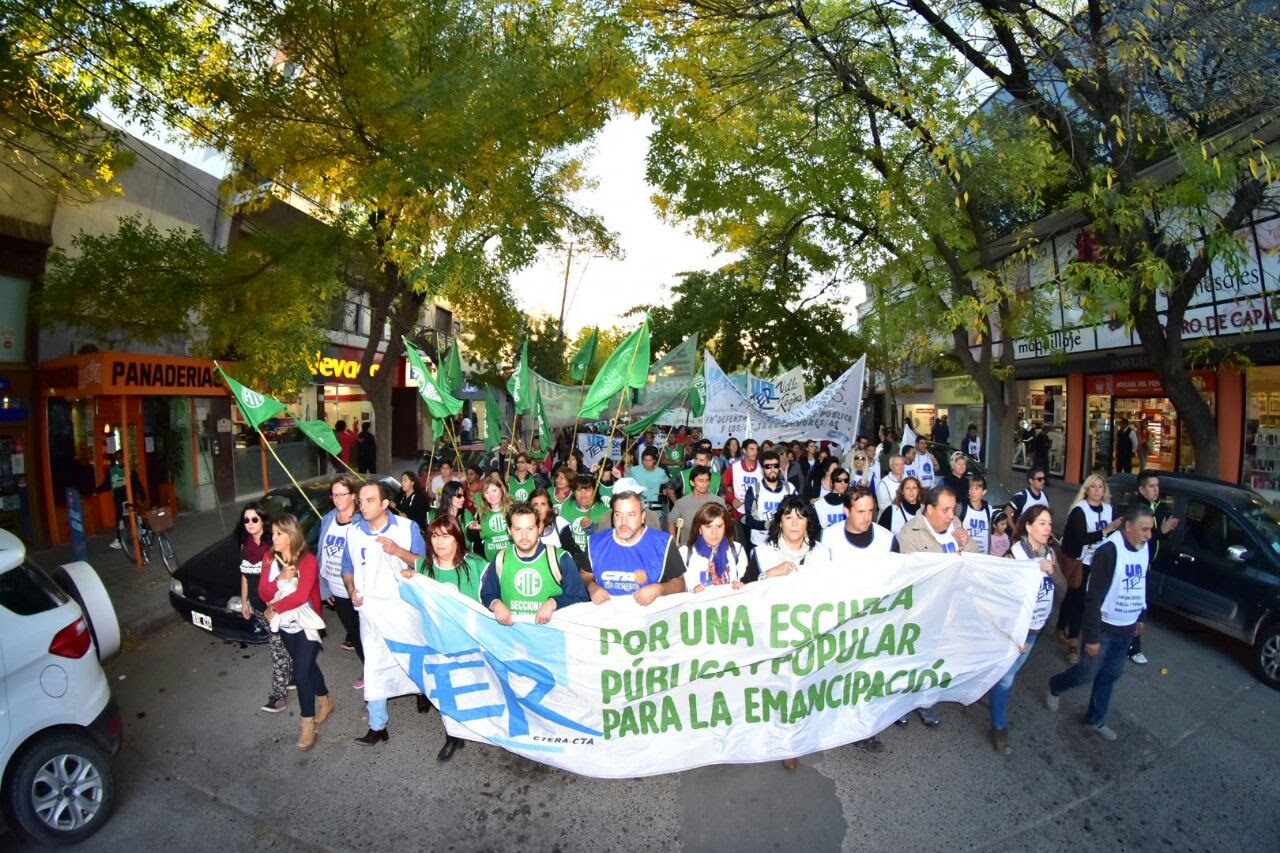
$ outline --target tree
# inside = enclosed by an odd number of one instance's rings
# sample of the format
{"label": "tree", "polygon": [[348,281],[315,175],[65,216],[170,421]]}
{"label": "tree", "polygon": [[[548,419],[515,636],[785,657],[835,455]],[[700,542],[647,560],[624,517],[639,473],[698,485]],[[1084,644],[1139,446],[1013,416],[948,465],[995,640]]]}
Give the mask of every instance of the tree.
{"label": "tree", "polygon": [[711,2],[664,4],[655,23],[656,71],[648,81],[658,128],[649,155],[650,178],[662,189],[668,212],[693,219],[699,229],[801,280],[822,274],[842,282],[859,281],[892,305],[877,310],[894,319],[863,335],[886,360],[871,366],[889,374],[901,371],[899,362],[927,364],[937,349],[947,350],[980,386],[998,433],[1011,433],[1019,403],[1012,377],[1012,350],[992,348],[993,328],[1021,336],[1043,334],[1033,294],[1019,293],[995,251],[995,242],[1013,223],[1026,221],[1061,189],[1062,175],[1038,131],[1022,127],[999,108],[979,113],[979,100],[962,86],[959,71],[937,38],[894,28],[900,20],[890,9],[856,4],[810,7],[802,3]]}
{"label": "tree", "polygon": [[167,113],[153,94],[171,74],[170,61],[203,43],[208,31],[193,24],[196,2],[142,3],[125,0],[53,0],[39,4],[10,0],[0,0],[0,140],[6,153],[0,167],[18,181],[45,191],[86,199],[112,189],[114,176],[130,159],[120,144],[121,134],[88,116],[105,97],[118,109],[129,110],[152,121]]}
{"label": "tree", "polygon": [[1280,103],[1274,84],[1280,65],[1280,21],[1274,4],[1224,0],[1196,4],[1137,2],[1109,5],[1092,0],[1083,4],[966,0],[941,6],[929,0],[907,0],[911,27],[928,29],[964,62],[964,70],[993,83],[1029,125],[1043,132],[1073,188],[1065,209],[1078,212],[1095,252],[1068,267],[1067,285],[1095,319],[1108,317],[1131,325],[1196,449],[1196,471],[1214,476],[1220,472],[1216,419],[1185,369],[1193,356],[1183,338],[1183,320],[1195,293],[1217,262],[1230,269],[1244,250],[1237,233],[1255,214],[1273,207],[1277,170],[1265,151],[1273,138],[1274,111]]}
{"label": "tree", "polygon": [[297,395],[311,380],[308,364],[326,341],[322,332],[343,289],[334,271],[324,274],[333,242],[323,233],[254,236],[254,240],[236,242],[227,253],[214,250],[197,230],[161,231],[137,217],[122,219],[115,234],[74,236],[71,252],[54,249],[49,259],[37,313],[45,323],[79,326],[105,338],[154,343],[170,338],[188,342],[195,353],[237,362],[236,377],[274,395]]}
{"label": "tree", "polygon": [[[399,0],[331,5],[301,1],[231,0],[226,10],[241,34],[192,60],[191,86],[178,92],[198,109],[197,137],[249,167],[238,176],[245,190],[269,180],[313,201],[313,213],[343,233],[360,251],[342,266],[346,284],[368,293],[373,334],[362,356],[361,382],[381,426],[389,424],[393,371],[368,372],[381,344],[396,352],[428,296],[445,295],[457,306],[479,290],[502,292],[507,274],[531,262],[540,246],[557,244],[566,237],[604,245],[611,238],[597,218],[572,206],[567,195],[582,184],[580,163],[567,151],[589,139],[632,87],[632,59],[623,22],[591,2],[523,4],[441,1],[424,4]],[[379,466],[389,467],[391,442],[379,442]],[[264,46],[279,46],[274,62],[264,60]]]}

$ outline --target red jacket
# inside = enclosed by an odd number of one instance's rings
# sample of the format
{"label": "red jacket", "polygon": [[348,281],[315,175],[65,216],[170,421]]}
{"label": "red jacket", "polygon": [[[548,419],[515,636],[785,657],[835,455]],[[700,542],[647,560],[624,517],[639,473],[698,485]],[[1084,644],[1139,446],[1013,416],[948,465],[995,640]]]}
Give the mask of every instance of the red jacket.
{"label": "red jacket", "polygon": [[[278,612],[294,609],[306,602],[310,603],[312,610],[319,615],[323,615],[318,580],[318,563],[314,555],[309,550],[299,561],[298,587],[295,593],[286,597],[272,607]],[[259,595],[268,606],[277,593],[277,583],[269,579],[271,564],[275,556],[269,550],[263,559],[262,570],[259,581]]]}

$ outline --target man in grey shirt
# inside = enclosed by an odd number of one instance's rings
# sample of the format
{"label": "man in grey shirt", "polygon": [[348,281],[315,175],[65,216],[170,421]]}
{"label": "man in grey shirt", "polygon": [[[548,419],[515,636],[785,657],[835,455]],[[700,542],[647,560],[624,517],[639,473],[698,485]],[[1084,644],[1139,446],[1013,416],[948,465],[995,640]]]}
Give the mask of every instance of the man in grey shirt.
{"label": "man in grey shirt", "polygon": [[700,507],[707,502],[713,502],[725,506],[723,498],[710,492],[712,473],[709,467],[696,465],[688,472],[691,491],[676,502],[669,518],[669,533],[677,539],[677,545],[686,538],[694,516]]}

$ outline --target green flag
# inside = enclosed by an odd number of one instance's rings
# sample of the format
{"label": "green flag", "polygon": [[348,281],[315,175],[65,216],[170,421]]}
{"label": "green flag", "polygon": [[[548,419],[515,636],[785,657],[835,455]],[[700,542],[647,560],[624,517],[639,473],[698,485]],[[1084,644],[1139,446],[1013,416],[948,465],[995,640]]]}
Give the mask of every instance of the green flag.
{"label": "green flag", "polygon": [[459,347],[456,340],[448,350],[440,366],[439,380],[443,388],[451,394],[455,394],[461,391],[462,383],[462,370]]}
{"label": "green flag", "polygon": [[575,353],[570,364],[569,373],[573,380],[583,382],[595,357],[598,341],[598,328],[595,328],[581,348]]}
{"label": "green flag", "polygon": [[523,345],[520,360],[507,385],[507,389],[512,398],[516,415],[530,412],[532,408],[532,392],[530,371],[528,361],[528,341],[526,337]]}
{"label": "green flag", "polygon": [[456,414],[462,410],[463,403],[455,398],[447,391],[441,388],[425,365],[420,351],[406,338],[404,342],[406,356],[418,375],[418,391],[432,416],[438,418],[446,418]]}
{"label": "green flag", "polygon": [[486,390],[486,412],[485,417],[486,421],[485,449],[487,453],[500,444],[502,425],[499,405],[491,392]]}
{"label": "green flag", "polygon": [[226,374],[215,361],[215,367],[235,397],[244,418],[255,430],[259,430],[262,423],[285,411],[286,406],[279,401],[244,386]]}
{"label": "green flag", "polygon": [[311,441],[327,452],[336,457],[341,455],[341,447],[335,435],[332,427],[324,421],[316,420],[303,421],[298,419],[297,426]]}
{"label": "green flag", "polygon": [[553,446],[553,438],[542,400],[541,394],[536,394],[534,408],[537,432],[540,439],[540,444],[544,451],[549,451]]}
{"label": "green flag", "polygon": [[432,416],[431,421],[432,439],[433,443],[440,441],[445,432],[445,420],[433,417]]}
{"label": "green flag", "polygon": [[689,390],[688,406],[693,417],[702,417],[707,403],[707,392],[705,370],[699,370],[695,376]]}
{"label": "green flag", "polygon": [[622,427],[622,431],[628,435],[633,437],[642,433],[651,426],[679,400],[687,393],[687,389],[671,396],[655,411],[640,420]]}
{"label": "green flag", "polygon": [[601,369],[583,400],[579,413],[582,418],[591,419],[598,418],[608,402],[614,395],[628,387],[638,389],[645,386],[649,369],[650,341],[647,315],[640,328],[627,337],[610,356]]}

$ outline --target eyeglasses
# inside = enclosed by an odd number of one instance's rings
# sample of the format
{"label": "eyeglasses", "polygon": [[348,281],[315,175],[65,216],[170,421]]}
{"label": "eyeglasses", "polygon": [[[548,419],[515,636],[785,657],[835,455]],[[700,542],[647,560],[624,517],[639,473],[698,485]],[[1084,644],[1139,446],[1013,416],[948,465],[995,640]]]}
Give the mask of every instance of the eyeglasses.
{"label": "eyeglasses", "polygon": [[766,470],[780,470],[780,464],[764,464],[762,467]]}
{"label": "eyeglasses", "polygon": [[1047,479],[1043,476],[1038,476],[1040,477],[1035,477],[1031,478],[1031,482],[1043,482]]}
{"label": "eyeglasses", "polygon": [[246,516],[241,519],[244,524],[250,524],[261,523],[262,519],[259,517],[254,517]]}
{"label": "eyeglasses", "polygon": [[344,497],[350,496],[354,493],[347,491],[345,492],[331,492],[331,498],[335,500]]}

